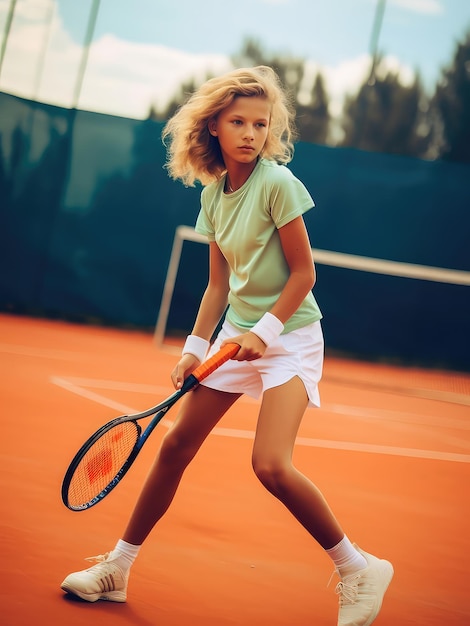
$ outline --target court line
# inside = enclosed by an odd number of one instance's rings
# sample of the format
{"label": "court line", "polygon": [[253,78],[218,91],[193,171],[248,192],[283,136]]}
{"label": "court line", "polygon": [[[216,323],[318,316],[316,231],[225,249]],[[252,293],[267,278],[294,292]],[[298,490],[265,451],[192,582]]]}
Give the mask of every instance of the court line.
{"label": "court line", "polygon": [[[359,387],[414,397],[445,402],[467,406],[470,406],[470,394],[460,393],[455,392],[402,386],[397,384],[393,385],[381,382],[358,380],[354,380],[343,377],[325,375],[323,379],[325,383],[331,383],[346,386],[350,386]],[[69,361],[79,361],[85,358],[83,354],[71,351],[60,350],[56,350],[45,348],[33,348],[16,344],[12,344],[0,343],[0,353],[13,354],[38,358],[53,359]],[[163,351],[173,355],[180,354],[181,348],[174,346],[166,345],[162,347]],[[86,386],[92,386],[91,383]]]}
{"label": "court line", "polygon": [[[448,453],[436,451],[371,444],[356,443],[312,438],[297,437],[296,444],[304,446],[355,452],[360,452],[403,457],[416,458],[466,463],[470,463],[470,455],[455,453]],[[216,427],[211,433],[221,436],[249,439],[254,439],[254,432],[236,429],[222,428]]]}
{"label": "court line", "polygon": [[395,410],[374,408],[373,410],[367,408],[348,405],[334,404],[322,404],[321,410],[337,414],[374,420],[381,419],[392,420],[395,424],[400,423],[411,424],[432,427],[442,427],[444,422],[446,427],[465,431],[470,430],[470,421],[439,416],[424,415],[408,412],[403,412]]}
{"label": "court line", "polygon": [[[431,427],[444,425],[442,416],[436,417],[408,412],[402,412],[394,410],[376,408],[372,409],[348,405],[322,403],[320,411],[374,420],[385,418],[395,422],[410,423]],[[93,389],[125,391],[158,395],[165,397],[174,391],[168,386],[160,386],[152,384],[124,382],[105,379],[92,379],[80,377],[67,377],[66,382],[81,388]],[[445,427],[463,430],[470,430],[470,422],[445,417]],[[240,401],[251,404],[259,404],[259,400],[244,396]],[[309,411],[315,412],[319,409],[311,409]]]}
{"label": "court line", "polygon": [[455,392],[404,386],[399,384],[390,384],[378,381],[368,381],[329,375],[325,375],[323,379],[325,382],[357,388],[363,388],[424,399],[434,400],[449,403],[470,406],[470,394],[460,393]]}
{"label": "court line", "polygon": [[[360,443],[319,439],[302,437],[298,437],[296,443],[302,446],[377,454],[392,456],[465,463],[470,463],[470,454],[450,453],[438,451]],[[108,407],[122,414],[129,414],[139,412],[136,409],[115,401],[61,377],[53,376],[49,378],[51,383],[79,396]],[[220,427],[215,427],[210,434],[214,435],[242,439],[248,439],[253,440],[255,435],[253,431]],[[94,380],[95,387],[100,382],[106,384],[108,388],[124,390],[124,385],[115,382]],[[171,420],[164,419],[161,423],[168,427],[172,424]],[[139,385],[131,384],[130,386],[135,391]],[[151,388],[155,390],[154,386],[144,386]]]}
{"label": "court line", "polygon": [[36,358],[41,358],[76,361],[84,358],[82,354],[76,352],[61,350],[56,350],[37,348],[32,348],[28,346],[24,346],[15,344],[10,344],[0,343],[0,352],[2,353],[33,357]]}

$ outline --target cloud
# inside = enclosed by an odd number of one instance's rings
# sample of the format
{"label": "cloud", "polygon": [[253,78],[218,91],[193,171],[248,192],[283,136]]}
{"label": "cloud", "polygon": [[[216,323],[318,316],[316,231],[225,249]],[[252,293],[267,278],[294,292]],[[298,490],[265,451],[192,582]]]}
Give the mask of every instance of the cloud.
{"label": "cloud", "polygon": [[390,0],[392,5],[396,6],[409,11],[416,13],[431,15],[438,15],[444,13],[444,8],[440,0]]}
{"label": "cloud", "polygon": [[[112,35],[104,35],[92,44],[78,104],[79,108],[129,117],[143,118],[147,116],[150,105],[154,102],[160,105],[166,103],[177,90],[181,83],[195,77],[202,81],[207,73],[218,74],[232,67],[225,55],[196,55],[161,46],[133,43],[118,38]],[[0,84],[1,89],[27,98],[34,98],[52,104],[68,107],[72,106],[83,48],[74,42],[65,29],[57,13],[53,17],[50,32],[50,37],[47,41],[47,29],[44,23],[44,9],[50,0],[29,0],[28,5],[35,9],[31,12],[15,15],[5,55]],[[40,52],[46,42],[47,48],[44,63],[40,64]],[[36,88],[39,77],[40,85]]]}
{"label": "cloud", "polygon": [[[49,9],[55,2],[55,0],[29,0],[21,2],[17,2],[15,7],[14,14],[15,21],[19,20],[29,22],[39,21],[42,20]],[[6,15],[11,3],[11,0],[1,0],[0,5],[0,15]]]}
{"label": "cloud", "polygon": [[[193,79],[202,82],[208,74],[217,75],[233,67],[227,55],[207,54],[190,54],[183,51],[163,46],[130,42],[109,34],[101,37],[92,44],[77,108],[138,119],[147,117],[151,104],[161,108],[177,93],[182,83]],[[44,23],[51,6],[51,0],[30,0],[16,4],[21,10],[15,16],[5,56],[0,82],[0,89],[22,96],[65,107],[72,106],[83,48],[74,42],[64,27],[57,11],[53,12],[50,32]],[[370,59],[368,55],[361,55],[334,66],[319,66],[313,62],[306,61],[306,90],[310,91],[316,72],[322,71],[331,101],[333,115],[339,115],[345,94],[355,92],[370,70]],[[394,57],[387,57],[386,61],[390,68],[406,76],[406,72]],[[7,2],[0,0],[0,24],[5,17]],[[41,65],[39,52],[44,49],[48,50]],[[421,0],[421,3],[433,4],[434,0]],[[407,0],[407,4],[418,3],[419,0]]]}
{"label": "cloud", "polygon": [[219,74],[231,68],[230,61],[223,55],[196,55],[158,45],[138,44],[124,41],[111,35],[106,35],[98,40],[93,46],[90,52],[88,71],[84,81],[80,106],[94,110],[100,109],[120,115],[142,118],[147,116],[150,106],[153,102],[159,107],[164,106],[177,91],[181,84],[193,77],[202,82],[208,74]]}

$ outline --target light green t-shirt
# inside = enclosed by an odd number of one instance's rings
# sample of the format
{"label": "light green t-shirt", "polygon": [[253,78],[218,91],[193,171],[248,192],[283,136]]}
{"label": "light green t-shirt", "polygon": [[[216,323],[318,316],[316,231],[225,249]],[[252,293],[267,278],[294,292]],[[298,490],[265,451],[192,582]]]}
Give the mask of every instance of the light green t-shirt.
{"label": "light green t-shirt", "polygon": [[[251,175],[242,187],[230,194],[223,193],[225,177],[203,189],[201,196],[201,208],[194,230],[216,242],[227,261],[231,270],[229,282],[229,306],[225,318],[240,331],[247,331],[275,304],[289,276],[289,269],[282,250],[278,229],[304,213],[315,205],[304,185],[286,167],[265,159],[260,159]],[[284,333],[307,325],[321,319],[322,315],[312,293],[310,291],[298,309],[285,324]]]}

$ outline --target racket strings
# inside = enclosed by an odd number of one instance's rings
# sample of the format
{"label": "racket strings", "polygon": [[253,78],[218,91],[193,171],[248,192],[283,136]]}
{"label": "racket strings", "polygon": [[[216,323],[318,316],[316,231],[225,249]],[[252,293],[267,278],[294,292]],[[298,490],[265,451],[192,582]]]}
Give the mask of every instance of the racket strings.
{"label": "racket strings", "polygon": [[130,421],[118,424],[106,432],[95,441],[79,461],[71,478],[68,488],[68,500],[71,507],[79,508],[96,498],[114,479],[128,459],[138,441],[140,430],[136,422]]}

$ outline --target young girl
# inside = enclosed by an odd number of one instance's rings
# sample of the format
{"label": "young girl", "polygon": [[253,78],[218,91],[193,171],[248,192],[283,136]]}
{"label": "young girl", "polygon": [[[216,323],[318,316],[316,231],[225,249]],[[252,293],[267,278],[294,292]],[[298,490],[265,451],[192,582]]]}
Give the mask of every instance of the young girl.
{"label": "young girl", "polygon": [[[303,214],[315,205],[303,184],[284,166],[293,155],[293,113],[274,70],[263,66],[252,69],[240,69],[206,82],[169,121],[162,135],[169,140],[169,174],[192,186],[197,179],[204,185],[196,230],[208,237],[210,263],[208,283],[193,327],[171,376],[176,389],[200,362],[229,341],[240,345],[237,355],[208,377],[198,388],[186,396],[174,424],[166,435],[125,531],[112,552],[95,558],[99,563],[86,570],[70,574],[61,585],[63,590],[92,602],[100,599],[121,602],[126,601],[129,571],[146,537],[169,507],[183,473],[212,429],[241,395],[262,396],[252,456],[253,470],[263,485],[278,498],[330,556],[340,579],[336,589],[339,596],[339,625],[369,626],[375,619],[394,571],[390,563],[364,552],[350,542],[317,487],[293,466],[292,455],[297,432],[307,406],[319,406],[318,384],[321,377],[324,350],[319,309],[311,292],[316,277]],[[225,321],[212,347],[209,342],[225,311]]]}

